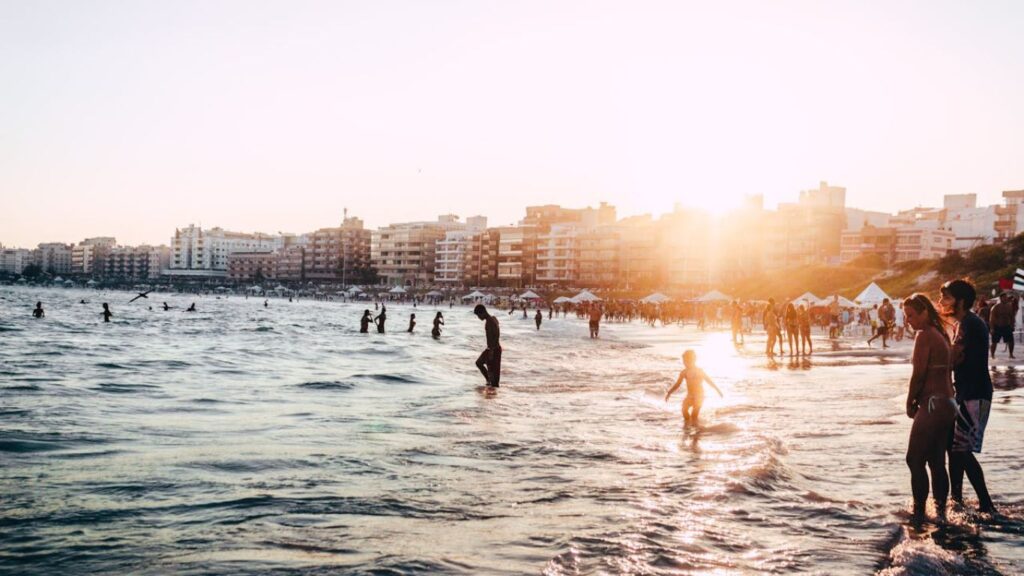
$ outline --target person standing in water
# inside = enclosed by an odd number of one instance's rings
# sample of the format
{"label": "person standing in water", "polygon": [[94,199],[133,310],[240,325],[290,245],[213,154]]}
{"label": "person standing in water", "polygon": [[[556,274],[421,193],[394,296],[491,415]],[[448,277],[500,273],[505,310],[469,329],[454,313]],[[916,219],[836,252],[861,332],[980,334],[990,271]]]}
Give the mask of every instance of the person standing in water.
{"label": "person standing in water", "polygon": [[696,353],[692,350],[686,350],[682,356],[684,367],[673,386],[665,394],[665,403],[669,400],[670,396],[679,388],[684,378],[687,383],[687,395],[682,404],[682,413],[684,420],[684,424],[697,424],[704,397],[703,382],[710,384],[722,397],[722,393],[704,371],[696,365]]}
{"label": "person standing in water", "polygon": [[194,302],[184,311],[189,312],[196,312],[196,306]]}
{"label": "person standing in water", "polygon": [[477,359],[476,365],[486,379],[487,386],[495,388],[499,386],[502,351],[500,344],[500,331],[498,319],[488,313],[484,305],[478,304],[474,309],[474,314],[481,320],[485,322],[485,331],[487,347]]}
{"label": "person standing in water", "polygon": [[540,309],[537,309],[535,316],[535,319],[536,329],[539,330],[541,326],[543,319],[543,315]]}
{"label": "person standing in water", "polygon": [[370,311],[366,309],[360,321],[360,333],[368,333],[369,324],[372,322],[372,315]]}
{"label": "person standing in water", "polygon": [[386,312],[386,308],[382,302],[380,314],[374,319],[375,325],[376,323],[378,333],[385,333]]}
{"label": "person standing in water", "polygon": [[407,331],[408,333],[412,333],[416,324],[415,317],[416,319],[416,317],[415,313],[414,313],[410,315],[409,325]]}
{"label": "person standing in water", "polygon": [[797,311],[798,317],[799,336],[800,344],[800,355],[808,355],[813,353],[813,348],[811,338],[811,327],[810,314],[805,306],[801,304]]}
{"label": "person standing in water", "polygon": [[770,359],[774,359],[774,351],[776,339],[779,337],[779,327],[778,318],[775,311],[773,298],[770,298],[764,309],[762,317],[764,327],[767,335],[766,344],[766,356]]}
{"label": "person standing in water", "polygon": [[33,311],[33,317],[38,319],[45,318],[45,313],[42,306],[41,301],[37,301],[36,307]]}
{"label": "person standing in water", "polygon": [[1014,359],[1014,343],[1013,336],[1015,321],[1015,312],[1008,293],[1004,292],[999,295],[999,302],[991,308],[987,318],[982,315],[982,319],[988,321],[991,335],[990,355],[993,360],[998,344],[1004,340],[1007,344],[1010,359]]}
{"label": "person standing in water", "polygon": [[789,347],[789,356],[795,356],[795,346],[799,344],[799,323],[798,314],[793,303],[791,302],[786,305],[784,315],[784,319],[787,339]]}
{"label": "person standing in water", "polygon": [[441,330],[440,326],[444,325],[443,315],[439,310],[434,317],[433,324],[433,328],[431,332],[433,339],[439,339],[441,334]]}
{"label": "person standing in water", "polygon": [[955,423],[952,444],[949,450],[949,468],[952,497],[959,505],[963,503],[963,475],[966,474],[978,497],[980,510],[985,513],[995,513],[995,508],[987,488],[983,470],[973,453],[980,453],[993,397],[993,387],[988,366],[988,330],[984,321],[971,311],[976,298],[976,288],[967,280],[959,279],[944,283],[940,289],[940,304],[945,315],[957,323],[953,339],[954,387],[960,414]]}
{"label": "person standing in water", "polygon": [[950,376],[951,362],[951,347],[948,335],[943,328],[943,322],[931,301],[924,294],[915,294],[903,302],[909,323],[917,330],[912,357],[913,368],[906,403],[906,415],[913,419],[906,459],[910,471],[913,497],[913,521],[919,525],[923,520],[929,487],[928,467],[931,473],[932,493],[939,518],[945,518],[946,502],[949,490],[949,482],[945,465],[946,446],[954,425],[957,410]]}
{"label": "person standing in water", "polygon": [[595,339],[599,337],[600,321],[602,316],[602,312],[599,306],[595,304],[591,304],[589,319],[590,338]]}
{"label": "person standing in water", "polygon": [[110,322],[110,319],[113,315],[109,308],[108,303],[102,303],[103,310],[101,314],[104,318],[104,322]]}

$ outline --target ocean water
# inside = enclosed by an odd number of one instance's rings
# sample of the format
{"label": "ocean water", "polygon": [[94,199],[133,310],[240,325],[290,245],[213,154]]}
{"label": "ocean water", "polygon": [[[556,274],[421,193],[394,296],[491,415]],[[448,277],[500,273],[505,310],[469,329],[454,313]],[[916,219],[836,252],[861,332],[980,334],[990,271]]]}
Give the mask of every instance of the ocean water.
{"label": "ocean water", "polygon": [[[908,529],[909,474],[903,461],[910,422],[903,413],[910,343],[882,352],[859,343],[814,341],[819,350],[809,360],[768,364],[760,354],[763,338],[736,349],[725,332],[699,332],[693,327],[605,324],[600,340],[589,340],[585,320],[546,318],[539,332],[531,321],[499,312],[504,350],[502,388],[493,396],[477,389],[484,381],[472,363],[483,347],[483,326],[466,307],[442,308],[447,324],[439,342],[429,337],[433,307],[418,307],[416,333],[404,333],[411,306],[389,307],[389,334],[357,334],[363,305],[307,301],[198,297],[156,294],[128,305],[131,293],[0,287],[0,572],[15,574],[335,574],[1024,574],[1024,375],[1019,368],[996,368],[997,391],[981,461],[1002,516],[977,516],[970,488],[968,512],[952,514],[949,525]],[[682,393],[667,405],[661,399],[678,372],[682,349],[692,348],[725,397],[708,388],[701,426],[684,428],[678,412]],[[48,318],[32,319],[34,301],[43,299]],[[111,302],[113,323],[101,323],[102,301]],[[164,300],[178,308],[166,313],[157,307]],[[181,312],[194,299],[198,313]]]}

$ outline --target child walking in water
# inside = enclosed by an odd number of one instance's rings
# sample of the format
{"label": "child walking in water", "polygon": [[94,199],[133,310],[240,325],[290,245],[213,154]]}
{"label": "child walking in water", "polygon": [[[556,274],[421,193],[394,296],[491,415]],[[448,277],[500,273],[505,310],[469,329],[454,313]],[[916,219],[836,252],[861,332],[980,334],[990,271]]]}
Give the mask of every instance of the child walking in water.
{"label": "child walking in water", "polygon": [[687,385],[687,395],[682,404],[682,413],[685,424],[697,424],[699,414],[703,401],[704,394],[703,383],[707,381],[722,397],[722,392],[696,363],[696,353],[692,350],[686,350],[682,356],[684,367],[673,386],[666,392],[665,399],[666,403],[672,395],[680,386],[685,378]]}

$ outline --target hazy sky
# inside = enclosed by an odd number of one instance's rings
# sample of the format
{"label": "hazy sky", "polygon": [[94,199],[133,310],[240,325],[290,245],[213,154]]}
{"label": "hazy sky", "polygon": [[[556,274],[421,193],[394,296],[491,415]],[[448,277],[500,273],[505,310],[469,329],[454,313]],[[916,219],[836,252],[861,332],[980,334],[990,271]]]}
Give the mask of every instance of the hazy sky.
{"label": "hazy sky", "polygon": [[302,232],[338,224],[344,207],[373,227],[399,221],[433,219],[439,212],[488,216],[493,226],[519,220],[526,204],[596,205],[601,199],[617,205],[620,215],[669,212],[675,202],[699,206],[729,206],[744,194],[763,193],[771,207],[824,180],[847,187],[847,205],[884,210],[941,203],[942,194],[976,192],[982,204],[1000,203],[1000,191],[1024,187],[1024,1],[850,1],[559,2],[213,1],[0,1],[0,243],[30,247],[41,241],[78,241],[87,236],[115,235],[121,243],[167,243],[175,227],[194,223],[243,231]]}

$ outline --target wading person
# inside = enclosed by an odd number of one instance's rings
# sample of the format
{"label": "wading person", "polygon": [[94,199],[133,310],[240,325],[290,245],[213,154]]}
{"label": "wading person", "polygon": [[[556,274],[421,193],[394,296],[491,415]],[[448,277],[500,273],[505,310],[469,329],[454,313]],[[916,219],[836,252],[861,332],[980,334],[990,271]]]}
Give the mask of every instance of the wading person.
{"label": "wading person", "polygon": [[709,383],[722,397],[722,393],[701,368],[696,365],[696,353],[692,350],[686,350],[682,356],[684,366],[673,386],[666,393],[664,401],[668,401],[673,392],[679,388],[685,378],[687,385],[687,394],[682,404],[682,413],[684,420],[684,424],[697,424],[704,397],[703,383]]}
{"label": "wading person", "polygon": [[775,312],[774,303],[774,299],[770,298],[764,309],[762,317],[763,324],[767,335],[766,342],[766,356],[770,359],[774,359],[774,352],[775,342],[779,335],[779,327],[778,318]]}
{"label": "wading person", "polygon": [[589,316],[589,322],[590,338],[594,339],[599,337],[600,321],[601,321],[602,313],[601,308],[595,304],[591,304],[591,308]]}
{"label": "wading person", "polygon": [[360,320],[360,333],[368,333],[369,326],[372,321],[372,314],[367,308]]}
{"label": "wading person", "polygon": [[36,307],[33,311],[33,317],[38,319],[45,318],[45,313],[41,303],[41,301],[37,301]]}
{"label": "wading person", "polygon": [[971,311],[976,298],[976,290],[968,280],[959,279],[947,282],[940,288],[941,299],[940,304],[945,315],[957,323],[953,340],[954,386],[959,415],[955,423],[952,444],[949,449],[949,468],[952,499],[959,504],[963,504],[963,477],[965,472],[978,497],[980,511],[994,514],[995,509],[987,488],[982,468],[973,453],[980,453],[993,395],[993,388],[988,366],[988,331],[985,322]]}
{"label": "wading person", "polygon": [[808,355],[813,353],[813,348],[811,338],[811,325],[810,314],[803,304],[798,309],[798,321],[800,345],[800,355]]}
{"label": "wading person", "polygon": [[386,308],[382,302],[381,306],[380,313],[374,320],[377,327],[377,333],[385,333],[386,312]]}
{"label": "wading person", "polygon": [[535,322],[537,331],[538,329],[539,331],[543,320],[543,315],[540,309],[537,309],[535,316]]}
{"label": "wading person", "polygon": [[474,309],[474,314],[481,320],[485,322],[485,331],[487,347],[477,359],[476,365],[483,375],[489,387],[499,387],[502,349],[500,345],[500,331],[498,319],[488,313],[484,305],[478,304]]}
{"label": "wading person", "polygon": [[409,325],[407,331],[408,333],[412,333],[416,324],[415,318],[416,318],[415,312],[410,315]]}
{"label": "wading person", "polygon": [[439,339],[441,334],[441,326],[444,325],[443,314],[438,310],[433,321],[433,326],[431,334],[434,339]]}
{"label": "wading person", "polygon": [[944,519],[949,488],[949,482],[945,465],[945,450],[957,414],[950,374],[951,364],[951,348],[948,335],[943,328],[943,322],[931,301],[922,294],[915,294],[903,302],[909,323],[917,330],[912,358],[912,371],[906,403],[906,415],[913,419],[906,459],[910,471],[913,500],[913,521],[918,524],[923,521],[928,493],[930,470],[932,492],[938,517]]}
{"label": "wading person", "polygon": [[784,316],[787,338],[789,349],[789,355],[793,356],[799,343],[799,327],[798,314],[794,305],[792,302],[786,304]]}
{"label": "wading person", "polygon": [[1015,320],[1015,311],[1007,293],[1003,292],[999,297],[999,302],[991,308],[988,317],[991,335],[990,356],[994,359],[998,344],[1004,340],[1007,344],[1010,359],[1015,359],[1013,335]]}
{"label": "wading person", "polygon": [[110,322],[110,319],[113,315],[109,308],[108,303],[103,303],[102,306],[103,309],[101,313],[104,319],[104,322]]}

